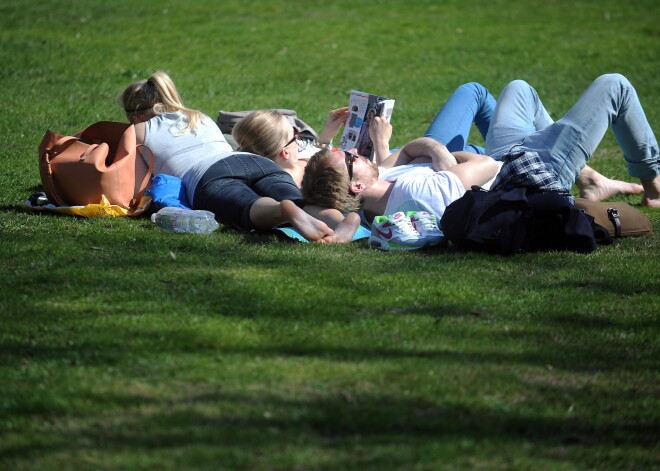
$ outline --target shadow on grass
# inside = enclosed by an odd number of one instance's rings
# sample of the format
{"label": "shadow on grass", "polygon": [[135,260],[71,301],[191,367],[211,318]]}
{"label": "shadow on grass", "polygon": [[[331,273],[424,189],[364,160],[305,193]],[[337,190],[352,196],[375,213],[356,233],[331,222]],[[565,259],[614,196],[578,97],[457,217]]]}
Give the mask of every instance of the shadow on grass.
{"label": "shadow on grass", "polygon": [[[78,329],[64,330],[58,340],[62,345],[3,340],[0,344],[0,355],[5,364],[42,363],[54,360],[70,366],[131,366],[136,358],[152,358],[156,355],[180,356],[191,355],[218,355],[222,357],[234,355],[264,359],[297,358],[338,362],[368,362],[416,360],[428,360],[436,364],[462,366],[472,368],[508,365],[512,367],[550,367],[566,372],[601,372],[624,371],[628,373],[650,374],[656,369],[658,349],[649,338],[623,342],[618,336],[607,334],[586,340],[580,335],[571,335],[572,326],[565,330],[548,333],[547,329],[518,329],[514,331],[476,332],[465,332],[462,342],[481,347],[476,349],[443,348],[453,333],[445,333],[440,329],[421,343],[399,348],[377,345],[367,347],[362,345],[365,339],[358,334],[344,336],[340,345],[327,339],[318,341],[316,334],[324,329],[322,324],[310,325],[306,332],[287,339],[281,333],[275,338],[263,337],[262,345],[232,345],[239,341],[229,333],[222,333],[210,326],[195,330],[177,325],[176,327],[150,326],[134,329],[123,328],[120,336],[108,336],[106,332],[85,332],[83,337],[78,338]],[[392,333],[385,327],[381,334],[390,337]],[[269,328],[267,322],[262,329],[257,323],[254,329],[261,330]],[[397,330],[397,335],[407,335]]]}
{"label": "shadow on grass", "polygon": [[[119,406],[121,410],[87,417],[84,423],[72,426],[60,424],[66,417],[49,417],[61,432],[57,437],[45,436],[40,444],[7,446],[2,454],[4,459],[22,459],[37,455],[66,453],[83,455],[88,451],[109,456],[129,450],[135,456],[156,451],[179,450],[178,459],[185,459],[186,450],[206,448],[211,456],[230,453],[246,465],[263,453],[271,460],[287,453],[306,450],[331,453],[336,469],[359,469],[359,464],[372,466],[382,460],[383,469],[394,469],[398,466],[411,466],[417,453],[427,451],[421,462],[432,463],[440,458],[452,460],[456,456],[438,454],[445,446],[456,451],[467,443],[470,448],[462,451],[479,458],[499,454],[519,456],[519,447],[533,446],[531,454],[539,458],[552,459],[552,451],[562,447],[566,452],[591,450],[594,454],[610,454],[617,450],[657,447],[657,425],[652,419],[623,423],[609,423],[601,419],[534,413],[521,409],[503,409],[471,405],[467,402],[433,401],[374,394],[352,395],[345,391],[328,391],[321,396],[304,399],[287,399],[267,393],[236,394],[217,392],[161,401],[137,395],[94,395],[81,398],[95,403]],[[649,455],[634,458],[629,454],[624,462],[628,467],[651,465],[654,459]],[[609,465],[615,467],[617,462],[613,454]],[[610,399],[625,401],[625,396]]]}

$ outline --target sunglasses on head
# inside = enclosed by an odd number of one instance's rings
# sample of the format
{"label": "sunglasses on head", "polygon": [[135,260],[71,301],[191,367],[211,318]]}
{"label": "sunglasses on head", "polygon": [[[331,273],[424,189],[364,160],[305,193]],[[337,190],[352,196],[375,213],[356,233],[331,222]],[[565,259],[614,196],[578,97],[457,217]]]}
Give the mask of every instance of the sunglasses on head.
{"label": "sunglasses on head", "polygon": [[295,127],[293,127],[293,129],[294,133],[292,138],[283,146],[286,147],[293,143],[295,141],[296,141],[300,140],[301,136],[301,133],[299,129]]}
{"label": "sunglasses on head", "polygon": [[351,181],[353,177],[353,165],[355,161],[355,160],[360,157],[358,155],[351,152],[345,151],[344,151],[347,168],[348,171],[349,181]]}

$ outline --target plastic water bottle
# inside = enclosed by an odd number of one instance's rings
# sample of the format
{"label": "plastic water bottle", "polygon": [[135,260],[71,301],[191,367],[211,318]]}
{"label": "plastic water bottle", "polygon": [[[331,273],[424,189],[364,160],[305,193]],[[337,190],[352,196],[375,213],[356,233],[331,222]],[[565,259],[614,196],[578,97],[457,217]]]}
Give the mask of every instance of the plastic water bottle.
{"label": "plastic water bottle", "polygon": [[171,207],[166,207],[161,209],[156,213],[152,214],[151,219],[161,229],[171,232],[208,233],[215,231],[219,227],[219,223],[215,220],[215,216],[212,212],[200,210],[194,210]]}

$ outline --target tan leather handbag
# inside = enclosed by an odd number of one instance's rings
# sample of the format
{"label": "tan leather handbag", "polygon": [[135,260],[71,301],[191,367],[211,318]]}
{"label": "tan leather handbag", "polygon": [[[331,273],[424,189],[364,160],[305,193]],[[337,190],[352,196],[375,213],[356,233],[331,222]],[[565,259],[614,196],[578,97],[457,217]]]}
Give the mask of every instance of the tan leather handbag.
{"label": "tan leather handbag", "polygon": [[593,217],[596,223],[607,229],[611,236],[616,237],[645,235],[652,232],[652,225],[649,219],[637,209],[627,203],[621,202],[595,202],[580,198],[575,198],[575,206]]}
{"label": "tan leather handbag", "polygon": [[[39,157],[41,181],[45,192],[51,202],[59,206],[81,206],[99,203],[103,194],[110,203],[132,210],[136,208],[151,178],[154,162],[153,154],[147,146],[137,144],[134,125],[125,123],[104,121],[95,123],[73,136],[63,136],[50,131],[46,132],[39,146]],[[150,164],[146,165],[142,152],[149,156]]]}

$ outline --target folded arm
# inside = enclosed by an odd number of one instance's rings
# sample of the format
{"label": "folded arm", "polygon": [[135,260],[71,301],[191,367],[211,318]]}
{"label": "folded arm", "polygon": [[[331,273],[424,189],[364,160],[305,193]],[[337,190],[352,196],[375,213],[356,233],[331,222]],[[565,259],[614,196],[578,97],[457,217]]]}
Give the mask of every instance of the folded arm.
{"label": "folded arm", "polygon": [[472,185],[477,185],[481,186],[496,176],[499,169],[498,163],[489,156],[462,151],[453,153],[458,163],[447,170],[457,175],[466,189],[470,189]]}
{"label": "folded arm", "polygon": [[411,141],[407,144],[390,155],[379,164],[382,167],[387,168],[414,163],[431,163],[435,171],[444,171],[458,164],[456,157],[447,150],[446,146],[431,138],[423,137]]}

